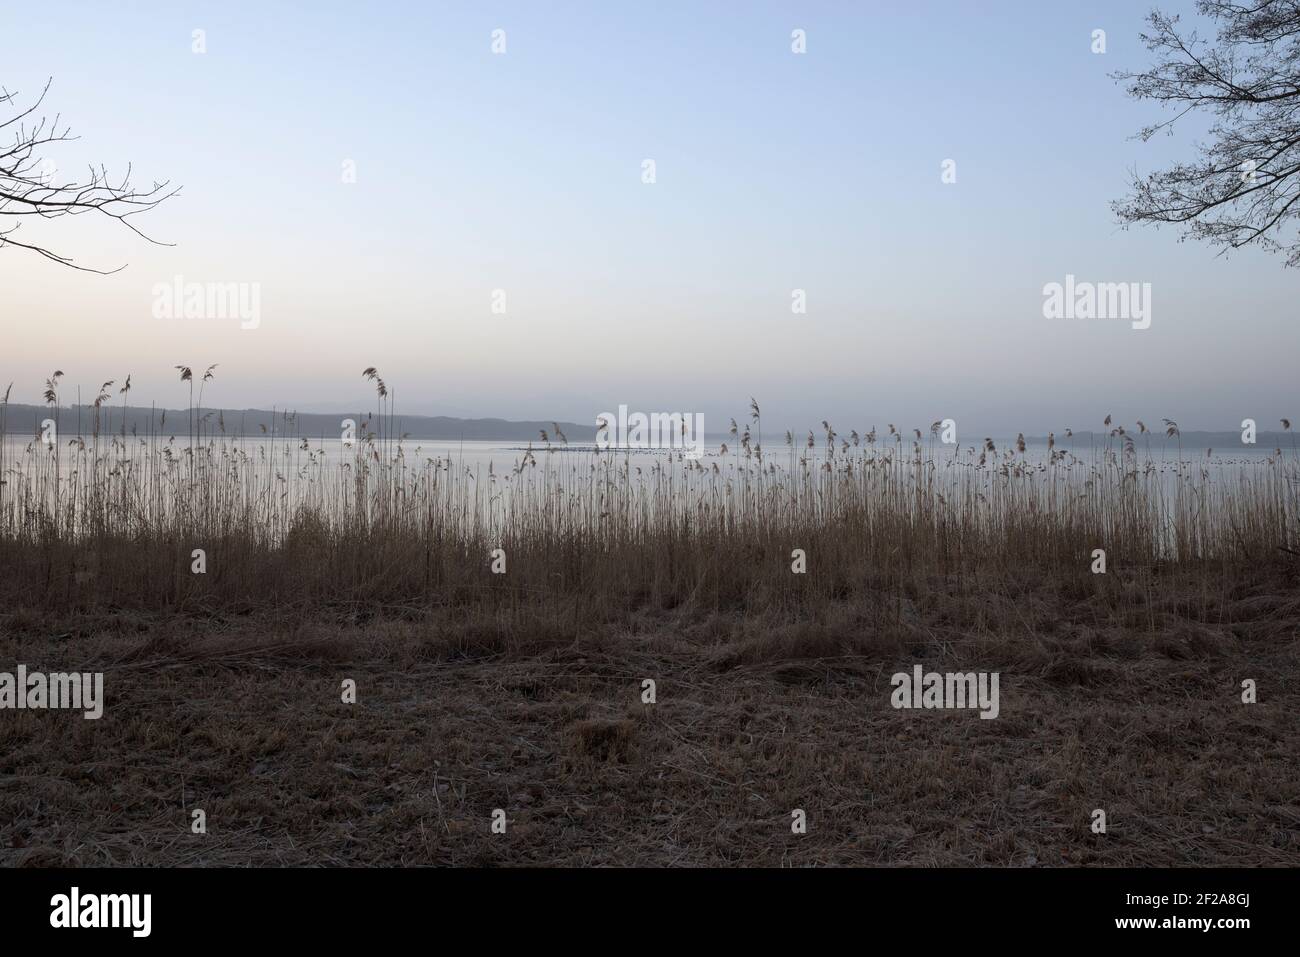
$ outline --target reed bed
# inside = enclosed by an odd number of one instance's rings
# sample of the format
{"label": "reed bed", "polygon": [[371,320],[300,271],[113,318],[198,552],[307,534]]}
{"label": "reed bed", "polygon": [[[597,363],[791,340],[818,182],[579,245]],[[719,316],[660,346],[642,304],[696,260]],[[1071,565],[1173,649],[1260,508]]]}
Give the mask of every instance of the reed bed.
{"label": "reed bed", "polygon": [[[537,444],[489,465],[426,452],[376,413],[349,447],[300,435],[288,414],[263,439],[223,434],[220,414],[195,409],[174,439],[161,424],[140,436],[104,421],[52,446],[5,429],[0,405],[0,658],[46,671],[105,672],[105,720],[26,709],[0,723],[0,865],[611,864],[1256,866],[1300,861],[1294,792],[1300,587],[1295,454],[1197,461],[1123,441],[1035,458],[1020,448],[954,447],[898,434],[789,440],[773,454],[738,431],[698,460]],[[1002,675],[1000,719],[892,708],[889,675],[914,667]],[[214,838],[191,838],[190,808],[206,809]],[[1115,825],[1107,836],[1089,832],[1090,810],[1102,805]],[[494,807],[509,810],[509,836],[492,835],[485,822]],[[809,833],[790,833],[793,807],[810,809]],[[1258,680],[1259,704],[1242,704],[1242,679]],[[358,704],[339,700],[342,680],[356,682]],[[1090,570],[1097,547],[1107,549],[1107,574]],[[807,573],[791,573],[792,550],[805,550]],[[191,572],[195,548],[207,552],[206,574]],[[491,572],[494,548],[506,552],[506,573]],[[646,677],[658,683],[653,706],[641,697]]]}
{"label": "reed bed", "polygon": [[[396,435],[390,409],[365,421],[353,445],[295,435],[292,415],[283,414],[275,435],[251,440],[224,434],[224,416],[191,408],[184,435],[113,433],[97,404],[91,434],[54,442],[12,440],[0,407],[0,559],[7,571],[0,588],[29,604],[229,606],[298,603],[408,605],[512,604],[567,596],[586,609],[601,601],[741,608],[838,597],[919,574],[946,577],[1007,575],[1025,569],[1085,574],[1096,548],[1106,549],[1109,568],[1246,564],[1293,560],[1300,536],[1300,485],[1296,458],[1280,452],[1252,465],[1214,465],[1142,451],[1126,436],[1083,457],[1054,447],[1040,461],[1025,455],[1023,440],[1010,449],[946,446],[897,432],[840,438],[831,426],[770,454],[746,429],[694,461],[675,450],[652,455],[551,445],[521,449],[508,462],[470,469],[453,456],[425,456],[419,443]],[[793,550],[805,552],[808,574],[791,573]],[[206,574],[191,572],[193,549],[206,552]],[[507,572],[491,573],[494,549],[504,550]]]}

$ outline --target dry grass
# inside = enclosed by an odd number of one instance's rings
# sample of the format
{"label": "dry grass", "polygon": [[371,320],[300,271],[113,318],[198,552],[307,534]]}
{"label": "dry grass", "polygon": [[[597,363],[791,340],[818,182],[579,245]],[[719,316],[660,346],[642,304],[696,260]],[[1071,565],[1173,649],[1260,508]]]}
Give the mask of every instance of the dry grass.
{"label": "dry grass", "polygon": [[[120,607],[193,609],[436,604],[507,614],[543,595],[557,612],[582,621],[612,604],[761,609],[902,585],[917,572],[967,577],[1044,566],[1076,579],[1096,548],[1106,548],[1110,567],[1253,564],[1300,550],[1300,468],[1292,455],[1218,469],[1141,455],[1129,438],[1084,460],[1056,448],[1045,462],[1030,461],[1020,450],[950,449],[901,437],[844,440],[827,423],[824,441],[772,458],[745,432],[734,447],[697,462],[666,455],[643,467],[616,453],[524,452],[509,469],[472,473],[450,459],[420,458],[417,448],[365,428],[355,449],[328,451],[301,438],[256,444],[199,433],[191,446],[166,438],[99,434],[46,446],[34,440],[13,456],[0,413],[0,560],[10,572],[0,583],[0,595],[12,601],[39,591],[44,608]],[[789,574],[794,548],[807,552],[809,575]],[[491,574],[489,553],[504,548],[510,573]],[[208,574],[191,575],[191,552],[206,551]]]}
{"label": "dry grass", "polygon": [[[201,416],[190,443],[110,434],[49,449],[37,443],[0,462],[0,660],[43,670],[105,671],[106,713],[100,722],[61,712],[6,712],[0,722],[0,864],[167,864],[1300,864],[1300,819],[1294,809],[1298,651],[1297,473],[1294,457],[1225,472],[1143,456],[1123,438],[1086,462],[1058,449],[1042,464],[988,447],[955,453],[918,440],[826,437],[770,457],[747,432],[699,465],[673,457],[641,470],[617,454],[532,451],[501,472],[469,474],[449,460],[422,459],[386,425],[342,459],[300,439],[253,447],[206,431]],[[938,669],[1001,672],[1001,716],[892,710],[888,677],[916,662]],[[491,809],[502,807],[512,821],[506,836],[489,833]],[[188,810],[205,809],[210,833],[191,835]],[[1241,704],[1240,680],[1258,680],[1260,704]],[[808,811],[809,834],[790,834],[791,809]],[[1094,807],[1107,809],[1110,833],[1089,833]],[[190,573],[192,548],[207,550],[207,574]],[[1089,571],[1095,547],[1108,550],[1107,575]],[[658,682],[657,704],[639,702],[643,678]],[[808,574],[791,574],[793,548],[807,551]],[[339,700],[344,678],[358,681],[358,704]],[[507,574],[491,573],[489,551],[507,552]]]}
{"label": "dry grass", "polygon": [[[1294,807],[1300,601],[1293,570],[1234,579],[1201,575],[1081,592],[1035,576],[962,590],[937,579],[904,600],[907,611],[896,627],[876,628],[887,593],[768,615],[642,611],[566,633],[535,632],[524,642],[508,622],[468,621],[445,607],[394,619],[333,620],[288,614],[220,617],[97,613],[53,619],[13,615],[4,624],[0,655],[48,669],[104,670],[108,708],[99,722],[60,712],[7,712],[0,734],[0,864],[1003,864],[1300,865],[1300,818]],[[998,670],[1002,675],[1001,715],[894,711],[889,705],[889,675],[916,661],[943,670]],[[1241,678],[1259,681],[1260,704],[1240,703]],[[489,833],[491,811],[501,807],[511,823],[505,836]],[[188,810],[207,811],[209,834],[191,835]],[[1107,809],[1109,833],[1090,834],[1090,812]],[[808,811],[808,834],[789,833],[793,808]],[[357,705],[339,700],[344,678],[358,681]],[[657,681],[657,704],[641,704],[641,680]]]}

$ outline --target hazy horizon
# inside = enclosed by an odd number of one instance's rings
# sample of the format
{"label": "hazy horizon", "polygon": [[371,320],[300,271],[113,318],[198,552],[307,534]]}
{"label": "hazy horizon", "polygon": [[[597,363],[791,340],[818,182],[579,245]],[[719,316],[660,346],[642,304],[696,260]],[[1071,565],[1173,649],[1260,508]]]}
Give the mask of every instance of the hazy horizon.
{"label": "hazy horizon", "polygon": [[[143,428],[142,417],[150,412],[169,415],[174,425],[185,425],[189,413],[198,416],[222,411],[233,416],[224,423],[229,434],[240,434],[236,415],[259,413],[278,421],[285,415],[312,420],[311,427],[300,430],[305,435],[318,431],[332,435],[338,425],[332,416],[350,417],[380,415],[373,399],[334,408],[308,408],[294,405],[238,406],[214,404],[204,400],[202,406],[162,406],[134,398],[126,405],[133,421]],[[1020,433],[1028,441],[1045,440],[1051,432],[1062,447],[1068,446],[1067,429],[1081,440],[1106,438],[1119,426],[1138,440],[1175,443],[1177,438],[1166,436],[1163,417],[1140,416],[1126,420],[1113,415],[1111,427],[1087,422],[1037,431],[1004,426],[958,423],[959,446],[976,445],[987,435],[1004,442]],[[413,413],[385,405],[384,420],[390,416],[400,432],[403,422],[447,420],[454,422],[495,423],[551,427],[557,424],[576,437],[575,429],[596,430],[596,424],[548,416],[489,416]],[[792,430],[801,445],[807,431],[813,431],[821,445],[824,434],[820,421],[789,425],[764,414],[762,423],[738,413],[734,418],[741,432],[748,426],[757,437],[760,425],[768,447],[784,443],[783,432]],[[856,429],[864,439],[868,430],[876,428],[879,441],[890,441],[888,427],[893,424],[906,441],[914,438],[913,429],[921,429],[924,441],[930,441],[931,422],[830,422],[840,439],[848,439]],[[58,406],[60,415],[74,417],[64,421],[65,429],[73,421],[81,422],[81,433],[90,433],[94,410],[93,402],[77,400],[74,387],[70,394],[65,385]],[[1256,420],[1257,442],[1243,448],[1247,451],[1271,452],[1274,443],[1290,441],[1292,434],[1279,421]],[[12,424],[18,424],[25,413],[38,423],[51,414],[54,407],[44,402],[11,401],[0,406]],[[1184,437],[1231,437],[1241,434],[1241,423],[1213,428],[1176,423]],[[123,411],[121,394],[102,406],[105,435],[119,430]],[[712,439],[727,438],[732,417],[705,418],[705,434]],[[258,435],[257,419],[244,424],[246,437]],[[534,432],[519,434],[508,441],[537,437]],[[210,420],[204,432],[211,432],[215,427]],[[472,440],[493,441],[492,436]],[[617,407],[606,411],[617,416]],[[1142,434],[1139,420],[1148,430]],[[649,410],[628,409],[629,413]],[[584,433],[582,441],[591,441]]]}
{"label": "hazy horizon", "polygon": [[[892,10],[758,3],[741,12],[676,3],[618,10],[587,4],[551,11],[520,4],[318,4],[308,8],[146,4],[78,7],[80,30],[64,31],[65,10],[26,10],[30,42],[10,51],[0,83],[26,107],[53,76],[43,113],[59,113],[81,139],[48,151],[66,169],[88,160],[184,186],[183,193],[136,222],[166,248],[89,217],[41,225],[45,236],[86,266],[129,266],[111,277],[75,272],[17,249],[0,249],[1,387],[13,381],[12,401],[40,404],[45,376],[63,370],[62,399],[132,375],[132,400],[183,408],[189,394],[172,367],[219,365],[204,404],[326,412],[374,406],[362,368],[378,367],[403,414],[583,422],[614,408],[703,413],[711,433],[759,399],[766,430],[922,428],[948,417],[969,433],[1040,433],[1173,418],[1186,430],[1233,430],[1248,416],[1266,430],[1300,414],[1294,392],[1296,273],[1259,250],[1223,257],[1168,230],[1119,230],[1108,203],[1126,195],[1130,170],[1151,171],[1187,153],[1195,127],[1142,144],[1133,134],[1169,114],[1129,100],[1108,74],[1149,62],[1138,36],[1147,7],[1114,0],[1077,10],[999,3],[996,16],[954,1]],[[1086,281],[1151,283],[1152,324],[1044,318],[1043,287],[1070,276]],[[262,313],[255,329],[230,320],[154,318],[155,285],[184,281],[258,283]],[[1106,53],[1090,52],[1093,30],[1106,30]],[[807,313],[791,313],[794,289],[805,290]],[[791,52],[794,29],[806,31],[807,53]],[[494,289],[507,293],[506,314],[491,312]],[[642,183],[643,160],[655,160],[656,182]],[[192,53],[193,30],[203,29],[206,53]],[[493,30],[505,30],[506,52],[493,53]],[[940,179],[946,159],[956,161],[956,182]],[[1190,2],[1163,4],[1193,20]]]}

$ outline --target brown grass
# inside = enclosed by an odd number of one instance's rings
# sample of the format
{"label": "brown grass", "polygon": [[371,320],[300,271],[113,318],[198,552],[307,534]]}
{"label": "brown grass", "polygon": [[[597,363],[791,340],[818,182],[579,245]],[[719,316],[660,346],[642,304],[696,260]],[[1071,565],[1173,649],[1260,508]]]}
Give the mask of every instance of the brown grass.
{"label": "brown grass", "polygon": [[[520,631],[514,620],[468,620],[451,607],[389,617],[304,617],[291,611],[250,616],[95,612],[52,617],[15,613],[3,621],[0,657],[47,669],[104,670],[108,707],[100,722],[61,712],[6,712],[0,729],[0,864],[790,864],[1221,865],[1300,864],[1300,821],[1293,804],[1300,679],[1300,597],[1293,568],[1239,576],[1181,575],[1079,592],[1042,575],[963,588],[944,580],[919,581],[896,624],[880,611],[895,596],[882,594],[764,614],[637,610],[575,629]],[[1002,675],[1001,717],[983,722],[975,714],[893,711],[888,676],[915,662],[941,670],[998,670]],[[1259,681],[1260,704],[1240,703],[1241,678]],[[506,836],[489,833],[491,811],[499,806],[511,821]],[[190,809],[207,811],[208,835],[189,833]],[[794,807],[808,811],[808,834],[789,832]],[[1108,811],[1108,834],[1088,831],[1095,807]],[[356,706],[339,700],[344,677],[359,684]],[[657,704],[641,704],[641,680],[657,681]]]}
{"label": "brown grass", "polygon": [[[1129,441],[1086,462],[1059,450],[1039,465],[1016,450],[954,453],[900,438],[845,445],[826,424],[826,443],[769,456],[748,434],[698,467],[674,457],[640,470],[618,455],[538,451],[486,476],[420,456],[393,435],[367,436],[345,459],[294,440],[266,448],[205,434],[200,419],[194,446],[118,435],[49,450],[37,443],[0,463],[0,660],[39,670],[105,671],[107,710],[100,722],[57,711],[0,714],[0,863],[9,864],[1254,864],[1300,864],[1300,818],[1293,809],[1299,678],[1296,463],[1283,457],[1231,472],[1140,458]],[[1002,676],[1001,718],[891,709],[889,676],[918,662],[937,670],[997,670]],[[189,833],[189,810],[207,811],[209,834]],[[1240,703],[1241,679],[1258,680],[1259,704]],[[808,834],[790,833],[791,809],[808,811]],[[1095,807],[1107,809],[1109,834],[1088,831]],[[508,811],[508,834],[490,834],[492,809]],[[1108,574],[1091,574],[1091,550],[1107,549]],[[206,549],[208,574],[191,574],[191,549]],[[490,550],[507,552],[508,573],[491,574]],[[339,700],[344,678],[358,681],[358,704]],[[657,681],[658,703],[640,703],[642,679]],[[790,572],[793,548],[807,551],[808,574]]]}

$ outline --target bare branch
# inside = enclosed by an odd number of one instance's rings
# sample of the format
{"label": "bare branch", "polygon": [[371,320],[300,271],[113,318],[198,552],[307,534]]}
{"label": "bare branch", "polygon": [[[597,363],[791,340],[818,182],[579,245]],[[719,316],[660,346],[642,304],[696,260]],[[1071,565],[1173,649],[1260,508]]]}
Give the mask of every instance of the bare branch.
{"label": "bare branch", "polygon": [[[27,216],[51,219],[88,213],[98,214],[120,222],[138,237],[156,245],[165,245],[142,232],[129,218],[152,209],[181,192],[179,187],[172,188],[169,181],[155,182],[147,189],[134,187],[131,182],[132,169],[129,165],[121,179],[113,179],[105,167],[89,167],[84,178],[60,180],[54,166],[43,154],[43,148],[77,139],[56,115],[53,120],[36,116],[51,86],[50,79],[32,105],[0,123],[0,130],[9,129],[13,139],[0,141],[0,224],[11,216],[13,224],[7,228],[0,225],[0,250],[10,247],[26,250],[73,269],[108,274],[124,268],[101,270],[77,265],[72,258],[60,254],[37,242],[22,242],[12,237]],[[19,94],[0,88],[0,106],[14,107]]]}

